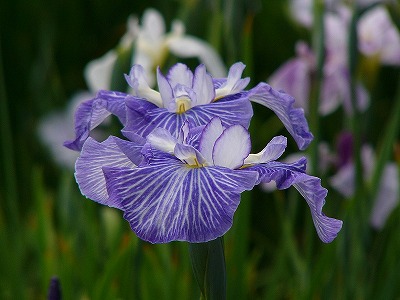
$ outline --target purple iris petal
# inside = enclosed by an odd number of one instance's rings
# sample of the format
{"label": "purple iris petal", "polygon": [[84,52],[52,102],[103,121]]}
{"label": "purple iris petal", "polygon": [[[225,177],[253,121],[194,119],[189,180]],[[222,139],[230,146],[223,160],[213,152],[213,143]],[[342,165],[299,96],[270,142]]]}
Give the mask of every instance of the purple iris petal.
{"label": "purple iris petal", "polygon": [[128,95],[124,93],[107,91],[100,91],[95,98],[85,102],[78,107],[75,114],[75,139],[64,143],[64,146],[72,150],[80,151],[85,141],[89,136],[91,130],[98,126],[107,117],[112,113],[118,117],[122,124],[125,124],[126,119],[125,112],[125,99]]}
{"label": "purple iris petal", "polygon": [[164,243],[176,240],[195,243],[209,241],[221,236],[231,227],[234,213],[240,201],[240,193],[253,188],[257,178],[257,172],[240,170],[236,171],[225,168],[215,167],[192,168],[173,158],[164,157],[164,159],[155,160],[149,165],[132,169],[126,168],[104,168],[108,192],[113,202],[120,203],[124,211],[124,218],[129,222],[132,229],[141,239],[154,243]]}
{"label": "purple iris petal", "polygon": [[270,108],[277,115],[289,132],[294,138],[300,150],[304,150],[312,140],[313,136],[309,130],[307,122],[305,118],[303,109],[299,108],[294,108],[293,106],[295,99],[289,95],[282,92],[279,92],[273,89],[267,83],[261,83],[249,91],[249,100],[255,102]]}
{"label": "purple iris petal", "polygon": [[271,180],[275,181],[278,189],[285,189],[293,185],[305,199],[310,208],[314,224],[319,237],[323,242],[328,243],[332,242],[336,237],[342,226],[342,221],[325,216],[321,209],[325,203],[325,198],[327,194],[327,190],[321,186],[319,178],[305,174],[304,171],[306,161],[304,158],[292,164],[286,164],[274,161],[268,163],[251,166],[247,169],[258,171],[260,175],[259,182],[269,183]]}
{"label": "purple iris petal", "polygon": [[76,169],[75,176],[81,191],[83,195],[99,203],[113,207],[120,208],[119,204],[109,199],[105,184],[105,180],[102,169],[103,167],[108,166],[128,167],[133,168],[135,165],[140,163],[142,159],[141,151],[143,143],[134,144],[112,136],[103,142],[100,143],[89,137],[84,144],[79,158],[76,163]]}

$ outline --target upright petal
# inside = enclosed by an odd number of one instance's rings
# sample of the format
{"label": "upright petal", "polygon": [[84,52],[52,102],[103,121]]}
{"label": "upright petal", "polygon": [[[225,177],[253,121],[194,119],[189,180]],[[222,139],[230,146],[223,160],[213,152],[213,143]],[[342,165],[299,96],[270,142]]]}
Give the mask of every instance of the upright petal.
{"label": "upright petal", "polygon": [[342,221],[328,217],[323,214],[322,209],[325,203],[325,198],[327,194],[327,190],[321,186],[319,178],[308,175],[304,173],[304,169],[297,167],[305,164],[305,158],[292,164],[286,164],[278,162],[271,162],[264,164],[255,165],[247,168],[246,169],[258,171],[260,176],[259,182],[269,183],[271,180],[275,181],[278,189],[285,189],[293,185],[300,193],[304,198],[310,208],[314,224],[319,237],[323,242],[328,243],[333,241],[336,237],[342,226]]}
{"label": "upright petal", "polygon": [[307,122],[305,118],[303,108],[293,108],[294,98],[289,95],[282,92],[279,92],[273,89],[266,83],[261,83],[249,91],[249,97],[250,101],[256,102],[269,108],[273,111],[283,123],[286,128],[296,141],[299,149],[304,150],[312,140],[313,136],[309,130]]}
{"label": "upright petal", "polygon": [[112,71],[115,63],[117,59],[117,54],[115,50],[111,50],[99,58],[91,61],[87,64],[84,70],[84,76],[90,91],[95,92],[99,90],[105,90],[110,88],[111,79],[112,75]]}
{"label": "upright petal", "polygon": [[91,130],[92,130],[104,121],[109,115],[113,114],[118,117],[122,124],[125,124],[126,118],[125,99],[127,94],[118,92],[100,91],[95,98],[82,103],[77,109],[75,115],[75,138],[76,139],[64,142],[64,146],[72,150],[80,151],[84,142],[89,136]]}
{"label": "upright petal", "polygon": [[240,168],[244,163],[245,158],[250,154],[251,148],[250,134],[248,132],[243,126],[239,125],[234,125],[224,130],[222,134],[218,138],[215,143],[213,149],[212,156],[214,165],[226,167],[232,169]]}
{"label": "upright petal", "polygon": [[213,162],[212,154],[215,142],[220,137],[223,132],[224,129],[221,123],[221,120],[217,117],[215,117],[205,126],[201,135],[199,143],[199,150],[205,158],[206,159],[208,163],[212,164]]}
{"label": "upright petal", "polygon": [[125,78],[127,82],[132,88],[135,96],[143,98],[159,107],[162,107],[162,99],[160,93],[150,88],[146,78],[146,74],[144,68],[140,65],[134,65],[131,69],[129,75],[125,74]]}
{"label": "upright petal", "polygon": [[253,187],[257,177],[257,172],[237,171],[217,167],[190,168],[179,163],[174,164],[167,160],[160,160],[153,165],[132,169],[126,168],[122,169],[110,168],[105,170],[108,191],[113,201],[122,205],[124,212],[124,218],[129,222],[132,229],[139,238],[154,243],[164,243],[172,241],[187,241],[193,243],[206,242],[221,236],[231,227],[233,215],[240,201],[240,193]]}
{"label": "upright petal", "polygon": [[215,97],[215,92],[213,83],[212,78],[208,73],[207,75],[206,69],[204,65],[199,65],[196,69],[195,71],[193,83],[193,89],[196,95],[196,101],[193,105],[199,105],[208,104],[212,102],[212,101]]}
{"label": "upright petal", "polygon": [[175,137],[173,137],[169,131],[163,128],[158,127],[160,128],[156,128],[147,136],[147,140],[152,146],[154,148],[161,151],[172,154],[174,153],[174,149],[178,141]]}
{"label": "upright petal", "polygon": [[235,94],[240,92],[243,91],[250,81],[250,78],[247,77],[243,79],[241,79],[242,74],[245,67],[244,63],[238,62],[231,66],[229,70],[228,76],[226,81],[218,88],[216,89],[215,94],[215,98],[216,100],[226,96],[229,95]]}
{"label": "upright petal", "polygon": [[193,74],[191,70],[184,64],[180,63],[177,63],[169,69],[167,76],[166,76],[172,88],[174,89],[176,85],[180,84],[181,85],[192,88],[193,84]]}
{"label": "upright petal", "polygon": [[[125,142],[115,137],[109,137],[105,142],[100,143],[89,137],[83,146],[81,154],[76,163],[76,170],[75,174],[76,180],[83,195],[99,203],[112,207],[121,208],[120,204],[115,202],[111,199],[109,199],[106,187],[105,180],[102,168],[107,166],[135,168],[135,165],[132,161],[121,149],[118,144]],[[131,143],[130,149],[135,152],[135,153],[139,161],[140,151],[143,145],[135,145]]]}

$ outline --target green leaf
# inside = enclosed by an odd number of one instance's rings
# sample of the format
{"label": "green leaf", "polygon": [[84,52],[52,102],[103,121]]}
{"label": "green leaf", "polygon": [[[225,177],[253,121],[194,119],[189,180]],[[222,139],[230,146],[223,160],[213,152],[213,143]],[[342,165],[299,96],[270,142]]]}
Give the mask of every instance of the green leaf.
{"label": "green leaf", "polygon": [[208,300],[217,299],[226,299],[226,273],[223,238],[220,237],[214,240],[204,243],[193,243],[189,244],[189,251],[194,274],[201,291],[203,297]]}

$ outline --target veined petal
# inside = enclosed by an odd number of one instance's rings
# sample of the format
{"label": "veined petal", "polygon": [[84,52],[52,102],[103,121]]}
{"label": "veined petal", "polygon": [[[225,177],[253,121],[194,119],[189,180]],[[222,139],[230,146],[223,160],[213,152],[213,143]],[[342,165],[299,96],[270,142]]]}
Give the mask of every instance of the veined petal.
{"label": "veined petal", "polygon": [[327,194],[327,190],[321,186],[319,178],[307,175],[302,169],[296,166],[305,164],[305,158],[293,164],[286,164],[274,161],[269,163],[256,165],[246,168],[246,169],[258,171],[260,176],[259,178],[259,182],[269,183],[272,180],[276,182],[278,189],[285,189],[292,185],[297,189],[304,198],[310,208],[314,224],[319,237],[323,242],[328,243],[333,241],[336,237],[342,226],[342,221],[328,217],[323,214],[322,209],[325,203],[325,198]]}
{"label": "veined petal", "polygon": [[305,118],[303,108],[293,108],[294,98],[282,92],[279,92],[273,89],[266,83],[261,83],[249,91],[249,97],[250,101],[256,102],[269,108],[273,111],[283,123],[286,128],[294,138],[300,150],[304,150],[312,140],[313,136],[309,130],[307,122]]}
{"label": "veined petal", "polygon": [[174,149],[178,141],[175,137],[173,137],[169,131],[163,128],[155,128],[147,137],[147,141],[156,149],[164,152],[172,154],[174,153]]}
{"label": "veined petal", "polygon": [[195,71],[193,83],[193,89],[196,95],[196,100],[195,105],[201,105],[211,103],[212,101],[215,97],[215,92],[213,83],[212,78],[208,73],[207,75],[206,69],[204,65],[199,65],[196,69]]}
{"label": "veined petal", "polygon": [[262,151],[256,154],[249,154],[249,156],[245,159],[244,164],[265,163],[276,160],[277,159],[283,154],[287,145],[287,141],[286,137],[280,136],[276,137],[274,137],[266,146]]}
{"label": "veined petal", "polygon": [[226,96],[229,95],[238,93],[245,89],[245,88],[248,84],[250,82],[250,78],[247,77],[243,79],[241,79],[242,74],[245,67],[244,63],[238,62],[231,66],[229,70],[228,76],[226,82],[222,84],[219,88],[216,89],[215,94],[215,99],[218,99]]}
{"label": "veined petal", "polygon": [[180,163],[173,164],[169,161],[158,160],[156,164],[132,169],[119,169],[113,168],[105,169],[108,191],[112,200],[123,205],[124,217],[129,223],[132,229],[139,238],[154,243],[164,243],[172,241],[186,241],[194,243],[209,241],[221,236],[231,227],[233,215],[240,201],[240,193],[253,187],[257,177],[257,172],[237,171],[216,167],[190,168]]}
{"label": "veined petal", "polygon": [[[120,204],[109,198],[107,193],[105,180],[102,168],[107,166],[135,168],[135,165],[129,157],[122,151],[118,144],[121,140],[115,137],[110,137],[102,143],[100,143],[91,138],[87,139],[83,146],[81,154],[77,160],[75,168],[76,168],[75,177],[82,194],[91,199],[102,204],[112,207],[121,208]],[[137,161],[141,155],[140,152],[142,145],[137,146],[131,143],[131,151],[134,151],[137,156]]]}
{"label": "veined petal", "polygon": [[224,130],[222,134],[218,138],[215,143],[212,154],[213,161],[214,165],[226,167],[232,169],[240,168],[243,164],[245,159],[249,154],[251,150],[251,146],[250,135],[244,127],[240,125],[234,125]]}
{"label": "veined petal", "polygon": [[217,117],[215,117],[205,126],[201,135],[201,136],[199,144],[199,148],[198,148],[208,163],[212,164],[213,162],[213,158],[212,156],[214,145],[216,141],[221,135],[222,134],[224,129],[221,123],[221,120]]}
{"label": "veined petal", "polygon": [[85,141],[89,136],[91,130],[92,130],[105,120],[109,115],[113,114],[118,117],[122,124],[125,124],[126,120],[125,98],[126,98],[128,94],[117,92],[100,91],[95,98],[82,103],[77,109],[75,113],[75,138],[76,139],[64,142],[64,146],[72,150],[80,151]]}
{"label": "veined petal", "polygon": [[215,77],[226,77],[226,68],[222,60],[219,56],[217,52],[207,43],[195,37],[187,35],[174,35],[167,39],[166,43],[172,53],[177,56],[182,58],[197,57],[206,67],[209,72]]}
{"label": "veined petal", "polygon": [[140,65],[134,65],[131,69],[129,75],[125,74],[125,78],[127,82],[132,88],[134,92],[135,96],[143,98],[159,107],[162,107],[162,101],[160,93],[150,88],[148,83],[146,79],[146,74],[144,68]]}
{"label": "veined petal", "polygon": [[218,116],[221,120],[223,126],[228,127],[235,124],[239,124],[248,128],[253,112],[251,104],[245,96],[239,94],[224,98],[219,101],[211,103],[207,105],[196,106],[181,114],[172,113],[163,108],[158,108],[154,105],[145,101],[133,98],[127,98],[126,102],[127,112],[127,121],[123,132],[126,137],[131,132],[144,136],[148,135],[155,127],[161,127],[166,129],[174,135],[178,135],[183,124],[188,121],[195,127],[205,125],[214,117]]}

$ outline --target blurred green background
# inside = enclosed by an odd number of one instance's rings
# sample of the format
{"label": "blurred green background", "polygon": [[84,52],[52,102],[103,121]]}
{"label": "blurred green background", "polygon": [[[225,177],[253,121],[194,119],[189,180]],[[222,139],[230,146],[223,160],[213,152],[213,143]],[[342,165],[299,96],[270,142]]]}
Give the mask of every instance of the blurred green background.
{"label": "blurred green background", "polygon": [[[87,89],[83,74],[84,65],[115,47],[126,29],[126,21],[129,15],[141,16],[146,8],[155,7],[164,16],[168,32],[173,19],[183,20],[187,33],[208,41],[217,49],[227,66],[242,60],[247,66],[244,76],[251,76],[251,86],[267,79],[280,65],[293,56],[295,43],[300,39],[311,42],[311,33],[293,22],[288,14],[287,1],[276,0],[256,0],[106,1],[73,0],[65,1],[32,0],[0,1],[0,142],[0,299],[45,299],[51,277],[59,278],[64,299],[199,299],[200,293],[192,274],[186,243],[176,242],[164,245],[151,245],[137,239],[118,211],[98,205],[82,196],[74,180],[73,170],[58,165],[38,135],[38,125],[47,114],[66,108],[70,98],[78,91]],[[371,205],[367,195],[345,199],[329,187],[326,174],[321,183],[330,190],[324,210],[327,215],[344,220],[344,227],[333,244],[322,244],[315,233],[307,206],[294,189],[267,193],[259,189],[244,193],[232,228],[225,237],[228,284],[228,299],[399,299],[400,263],[399,207],[395,209],[381,231],[370,228],[368,221]],[[361,124],[362,139],[375,146],[379,154],[385,143],[383,133],[391,121],[399,76],[399,67],[381,67],[374,77],[371,105]],[[273,135],[287,133],[269,110],[256,108],[250,129],[255,150],[260,150]],[[324,140],[334,149],[340,131],[349,129],[348,121],[341,109],[320,120],[319,140]],[[390,145],[387,159],[399,161],[399,150]],[[291,140],[287,152],[292,154],[298,150]],[[191,59],[184,61],[192,66],[198,62]],[[399,143],[398,132],[394,138]]]}

